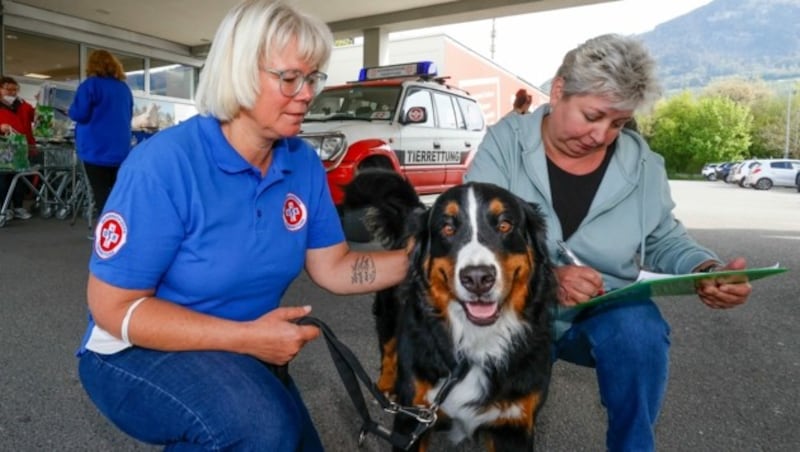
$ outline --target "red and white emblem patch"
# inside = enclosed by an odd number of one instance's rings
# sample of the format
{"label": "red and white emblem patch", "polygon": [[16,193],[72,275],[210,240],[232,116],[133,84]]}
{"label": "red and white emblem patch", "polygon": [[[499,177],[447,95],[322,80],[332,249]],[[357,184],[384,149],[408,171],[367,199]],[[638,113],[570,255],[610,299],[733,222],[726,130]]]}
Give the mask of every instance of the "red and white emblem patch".
{"label": "red and white emblem patch", "polygon": [[300,229],[305,225],[307,218],[307,209],[303,202],[295,195],[291,193],[288,193],[282,211],[284,222],[288,230],[292,231],[296,231]]}
{"label": "red and white emblem patch", "polygon": [[424,116],[424,109],[420,107],[413,107],[408,110],[407,116],[411,121],[415,122],[419,122],[423,120]]}
{"label": "red and white emblem patch", "polygon": [[119,214],[115,212],[107,212],[99,219],[95,232],[95,252],[100,258],[105,259],[109,258],[117,253],[124,245],[127,239],[127,226],[123,217]]}

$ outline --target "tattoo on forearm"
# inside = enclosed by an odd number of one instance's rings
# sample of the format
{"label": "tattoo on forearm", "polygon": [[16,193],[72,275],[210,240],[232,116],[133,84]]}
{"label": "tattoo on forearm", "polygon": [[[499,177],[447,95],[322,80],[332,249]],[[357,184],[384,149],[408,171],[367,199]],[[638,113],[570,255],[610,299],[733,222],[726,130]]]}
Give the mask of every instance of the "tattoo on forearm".
{"label": "tattoo on forearm", "polygon": [[357,258],[352,267],[352,271],[351,282],[354,284],[369,284],[375,282],[376,276],[376,270],[374,262],[371,256],[362,256]]}

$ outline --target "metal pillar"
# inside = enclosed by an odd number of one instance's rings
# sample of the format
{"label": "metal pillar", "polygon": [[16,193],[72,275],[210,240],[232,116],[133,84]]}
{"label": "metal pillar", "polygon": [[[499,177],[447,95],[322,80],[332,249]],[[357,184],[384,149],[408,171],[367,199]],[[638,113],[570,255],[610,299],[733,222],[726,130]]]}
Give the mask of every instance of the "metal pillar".
{"label": "metal pillar", "polygon": [[791,119],[791,110],[792,102],[795,92],[793,88],[789,93],[787,101],[786,123],[785,138],[785,145],[783,158],[788,160],[789,156],[790,139]]}

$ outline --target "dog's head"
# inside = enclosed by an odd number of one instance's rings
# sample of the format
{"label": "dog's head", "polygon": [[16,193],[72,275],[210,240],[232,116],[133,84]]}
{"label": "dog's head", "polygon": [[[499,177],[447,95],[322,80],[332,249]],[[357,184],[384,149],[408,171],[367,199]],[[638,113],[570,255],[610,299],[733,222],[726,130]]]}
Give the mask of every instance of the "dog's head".
{"label": "dog's head", "polygon": [[526,202],[504,189],[491,184],[471,183],[452,188],[439,196],[433,206],[409,220],[417,229],[415,246],[412,256],[412,272],[420,273],[409,280],[424,281],[430,304],[438,312],[451,318],[450,323],[480,327],[492,325],[504,316],[516,318],[528,317],[532,300],[547,300],[553,288],[552,268],[545,246],[546,226],[537,206]]}

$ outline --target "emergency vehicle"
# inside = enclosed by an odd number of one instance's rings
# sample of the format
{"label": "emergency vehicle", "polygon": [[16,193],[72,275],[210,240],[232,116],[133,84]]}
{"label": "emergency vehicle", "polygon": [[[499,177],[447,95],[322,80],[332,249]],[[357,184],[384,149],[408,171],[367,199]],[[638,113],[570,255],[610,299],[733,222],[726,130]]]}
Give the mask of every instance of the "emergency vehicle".
{"label": "emergency vehicle", "polygon": [[300,135],[315,147],[327,171],[327,180],[334,201],[338,207],[343,202],[343,190],[359,170],[370,168],[391,169],[405,176],[421,195],[440,193],[452,186],[462,183],[464,173],[484,135],[486,126],[480,106],[466,91],[447,85],[444,77],[438,77],[434,62],[415,62],[411,63],[361,69],[358,80],[342,85],[325,88],[313,101],[303,123]]}

